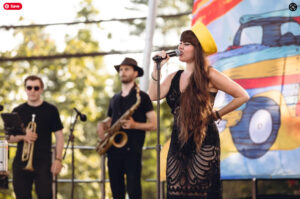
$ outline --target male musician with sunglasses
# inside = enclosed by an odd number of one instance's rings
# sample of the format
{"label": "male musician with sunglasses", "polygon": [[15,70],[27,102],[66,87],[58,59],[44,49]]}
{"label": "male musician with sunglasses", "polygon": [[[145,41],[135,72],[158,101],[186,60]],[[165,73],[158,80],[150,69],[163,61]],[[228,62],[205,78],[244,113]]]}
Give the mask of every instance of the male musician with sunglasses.
{"label": "male musician with sunglasses", "polygon": [[[43,100],[41,96],[43,92],[44,86],[42,79],[36,75],[31,75],[24,80],[24,84],[27,96],[27,102],[24,103],[13,109],[13,111],[18,113],[26,129],[26,133],[23,135],[10,136],[8,140],[10,142],[17,142],[17,151],[13,163],[13,185],[15,194],[17,199],[30,199],[32,198],[31,194],[33,182],[35,182],[35,190],[39,199],[52,199],[52,175],[57,175],[60,173],[62,166],[62,154],[64,142],[63,131],[62,132],[63,127],[58,110],[55,106]],[[24,142],[34,143],[33,160],[33,167],[34,171],[23,170],[27,163],[22,161],[23,146]],[[56,156],[53,162],[51,160],[52,131],[55,133],[56,141]],[[32,115],[35,113],[36,133],[33,133],[31,129],[27,128],[28,123],[32,121]]]}
{"label": "male musician with sunglasses", "polygon": [[[141,90],[139,94],[141,102],[135,110],[133,114],[129,119],[121,120],[121,131],[124,131],[128,137],[128,141],[126,145],[121,148],[118,148],[111,146],[107,153],[108,159],[108,166],[111,190],[114,199],[125,199],[125,191],[126,189],[130,199],[142,199],[141,178],[141,173],[142,149],[145,138],[145,131],[156,129],[156,115],[153,109],[152,103],[148,95]],[[120,65],[114,65],[117,71],[122,84],[121,85],[121,92],[117,93],[111,98],[108,113],[108,117],[104,120],[98,123],[98,127],[97,131],[100,139],[104,139],[104,131],[109,128],[129,109],[137,104],[137,92],[135,79],[143,75],[143,69],[137,65],[137,62],[131,58],[125,58]],[[124,175],[126,175],[127,184],[125,189],[125,180]]]}

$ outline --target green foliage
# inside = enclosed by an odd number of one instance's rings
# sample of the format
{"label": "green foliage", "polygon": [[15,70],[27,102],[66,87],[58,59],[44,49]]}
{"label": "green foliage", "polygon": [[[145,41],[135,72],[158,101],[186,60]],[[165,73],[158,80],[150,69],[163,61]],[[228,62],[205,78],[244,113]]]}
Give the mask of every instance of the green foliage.
{"label": "green foliage", "polygon": [[13,187],[12,189],[12,185],[13,184],[9,183],[9,189],[0,189],[0,198],[3,199],[1,198],[10,199],[14,199],[13,190],[12,192]]}
{"label": "green foliage", "polygon": [[[1,87],[0,98],[0,102],[6,106],[4,112],[9,112],[16,106],[26,100],[23,83],[26,76],[33,74],[38,74],[44,80],[45,88],[43,99],[56,105],[59,109],[64,126],[64,130],[65,146],[69,136],[70,121],[72,121],[73,107],[77,108],[88,116],[88,120],[86,123],[78,122],[74,132],[74,145],[95,146],[97,140],[96,129],[97,121],[101,120],[105,118],[109,100],[112,95],[111,91],[116,92],[120,92],[120,83],[117,75],[112,76],[102,67],[103,63],[102,57],[89,57],[85,58],[56,59],[37,61],[1,62],[0,73],[0,83]],[[29,28],[25,29],[15,29],[14,36],[22,39],[21,43],[14,49],[0,55],[5,57],[22,56],[53,55],[58,53],[56,45],[44,29],[36,28]],[[93,179],[91,180],[99,179],[100,175],[100,156],[94,151],[81,149],[75,149],[75,178],[82,180]],[[89,24],[78,30],[75,36],[65,35],[65,53],[79,53],[99,51],[101,46],[97,41],[93,40]],[[156,198],[156,183],[147,181],[156,179],[156,151],[153,149],[144,151],[143,156],[143,167],[142,176],[143,198],[148,199]],[[75,199],[84,198],[100,198],[100,190],[99,183],[75,183]],[[169,108],[164,100],[161,105],[161,133],[160,138],[162,145],[170,138],[172,117]],[[92,5],[93,0],[83,0],[81,3],[81,8],[78,12],[77,16],[79,20],[90,20],[95,18],[98,12]],[[64,163],[64,167],[58,179],[71,179],[71,150],[68,149]],[[58,199],[70,198],[71,183],[59,183],[58,188]],[[147,132],[145,147],[156,146],[156,132]],[[132,24],[136,33],[145,31],[145,21],[134,20]],[[12,183],[10,183],[8,190],[1,191],[0,197],[9,198],[13,198]],[[9,170],[12,171],[11,167],[13,158],[15,153],[15,148],[10,148]],[[109,183],[106,183],[106,197],[111,198]],[[166,9],[176,1],[164,1]],[[128,9],[138,9],[136,2],[133,2]],[[176,23],[185,23],[185,19],[179,20],[175,19]],[[107,86],[112,79],[114,83],[110,89]],[[143,6],[147,6],[148,1],[143,1]],[[12,173],[8,176],[12,179]],[[172,26],[170,21],[168,27]],[[129,27],[128,30],[133,29]]]}
{"label": "green foliage", "polygon": [[[97,122],[106,117],[106,111],[110,97],[106,90],[106,81],[112,78],[103,68],[101,68],[103,61],[102,57],[88,57],[86,58],[58,59],[38,61],[6,62],[1,63],[0,74],[1,91],[0,94],[0,102],[5,105],[5,112],[10,112],[16,106],[26,100],[23,83],[24,78],[29,75],[34,74],[41,76],[45,84],[44,100],[56,105],[59,109],[64,126],[64,131],[65,141],[68,140],[70,124],[73,107],[77,108],[88,115],[88,122],[84,123],[78,122],[74,132],[75,139],[74,141],[75,145],[84,145],[95,146],[97,139],[96,128]],[[49,35],[45,33],[44,29],[37,28],[17,29],[13,35],[22,37],[22,41],[18,47],[10,52],[2,53],[1,57],[46,55],[58,54],[55,43],[51,40]],[[100,173],[100,156],[94,151],[75,150],[75,177],[78,179],[99,179]],[[93,40],[89,29],[80,29],[74,37],[66,37],[66,45],[65,52],[69,53],[88,52],[99,51],[99,43]],[[99,198],[99,183],[85,184],[81,183],[76,185],[75,194],[75,198]],[[66,158],[64,161],[64,169],[59,177],[60,179],[71,178],[71,151],[68,150]],[[58,194],[59,198],[69,198],[70,194],[70,184],[61,183],[58,187]],[[79,15],[88,18],[90,12],[92,15],[96,11],[91,5],[91,1],[85,1],[90,7],[83,8]],[[13,195],[12,188],[10,183],[10,189],[2,193],[8,195]],[[10,147],[10,156],[14,158],[15,150]],[[11,158],[9,171],[11,171],[12,158]],[[12,178],[11,173],[8,177]]]}
{"label": "green foliage", "polygon": [[[226,199],[231,199],[246,198],[251,196],[252,192],[252,182],[250,181],[240,181],[236,180],[238,181],[224,181],[222,182],[223,190],[223,198]],[[238,186],[238,190],[237,188]]]}
{"label": "green foliage", "polygon": [[94,1],[92,0],[82,0],[84,1],[80,2],[80,6],[83,8],[79,11],[78,10],[77,16],[80,20],[82,18],[87,21],[95,17],[100,12],[96,9],[95,9],[92,2]]}

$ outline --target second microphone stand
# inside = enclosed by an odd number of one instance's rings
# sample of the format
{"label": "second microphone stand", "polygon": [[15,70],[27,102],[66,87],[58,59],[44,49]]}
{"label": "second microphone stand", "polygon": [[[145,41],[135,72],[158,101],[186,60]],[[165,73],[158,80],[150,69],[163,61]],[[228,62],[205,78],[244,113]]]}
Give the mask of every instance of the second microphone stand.
{"label": "second microphone stand", "polygon": [[74,171],[75,171],[74,156],[74,134],[73,134],[75,127],[76,124],[79,116],[80,116],[78,112],[76,112],[76,115],[74,120],[72,124],[71,122],[70,131],[70,133],[66,148],[65,153],[64,151],[63,159],[65,159],[66,152],[68,148],[70,142],[72,143],[71,146],[72,157],[71,162],[72,173],[72,177],[71,182],[72,182],[71,191],[71,199],[73,199],[74,195],[74,180],[75,176]]}
{"label": "second microphone stand", "polygon": [[157,157],[157,199],[160,199],[161,197],[161,190],[160,173],[160,153],[161,149],[160,140],[160,83],[161,67],[161,63],[163,59],[163,58],[159,56],[156,56],[152,59],[156,62],[157,72],[157,110],[157,143],[156,147]]}

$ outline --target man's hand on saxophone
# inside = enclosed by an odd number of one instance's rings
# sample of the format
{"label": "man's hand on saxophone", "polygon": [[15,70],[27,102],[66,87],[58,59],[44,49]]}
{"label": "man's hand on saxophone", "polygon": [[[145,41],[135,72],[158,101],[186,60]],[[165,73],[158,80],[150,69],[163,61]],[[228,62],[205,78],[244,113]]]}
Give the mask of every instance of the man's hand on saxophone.
{"label": "man's hand on saxophone", "polygon": [[99,122],[98,121],[97,129],[97,133],[100,140],[103,140],[105,137],[104,132],[105,134],[105,131],[111,127],[111,119],[112,118],[108,117],[107,118]]}
{"label": "man's hand on saxophone", "polygon": [[139,122],[135,121],[131,116],[129,119],[124,119],[120,121],[123,129],[137,129],[141,130],[150,131],[156,130],[157,124],[156,115],[154,111],[151,111],[146,113],[147,120],[146,124],[145,122]]}
{"label": "man's hand on saxophone", "polygon": [[121,120],[121,125],[123,129],[135,129],[136,127],[136,121],[132,119],[134,118],[130,117],[129,119],[125,119]]}

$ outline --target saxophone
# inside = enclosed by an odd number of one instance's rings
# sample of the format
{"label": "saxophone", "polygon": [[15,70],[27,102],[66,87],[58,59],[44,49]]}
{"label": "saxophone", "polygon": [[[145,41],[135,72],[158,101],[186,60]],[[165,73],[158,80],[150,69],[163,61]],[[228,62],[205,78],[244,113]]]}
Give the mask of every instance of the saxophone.
{"label": "saxophone", "polygon": [[[128,141],[128,137],[126,133],[122,131],[120,131],[121,127],[121,121],[125,119],[125,120],[130,118],[133,114],[140,104],[141,100],[139,87],[136,84],[136,96],[137,100],[135,104],[130,107],[112,126],[104,132],[104,139],[98,139],[98,141],[96,147],[96,151],[101,155],[105,154],[108,149],[113,145],[118,148],[120,148],[124,146],[127,142]],[[118,134],[121,137],[119,142],[115,139]]]}

